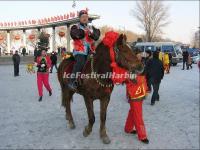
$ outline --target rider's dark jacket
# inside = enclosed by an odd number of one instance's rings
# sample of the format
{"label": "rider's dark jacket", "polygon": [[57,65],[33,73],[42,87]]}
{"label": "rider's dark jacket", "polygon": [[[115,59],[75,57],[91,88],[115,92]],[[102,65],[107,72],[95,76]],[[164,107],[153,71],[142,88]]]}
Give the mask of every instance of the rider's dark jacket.
{"label": "rider's dark jacket", "polygon": [[76,25],[72,25],[70,34],[73,41],[74,48],[73,51],[73,55],[81,54],[86,55],[91,52],[94,52],[95,48],[95,44],[94,42],[98,40],[100,36],[100,30],[95,28],[94,26],[84,25],[80,23]]}

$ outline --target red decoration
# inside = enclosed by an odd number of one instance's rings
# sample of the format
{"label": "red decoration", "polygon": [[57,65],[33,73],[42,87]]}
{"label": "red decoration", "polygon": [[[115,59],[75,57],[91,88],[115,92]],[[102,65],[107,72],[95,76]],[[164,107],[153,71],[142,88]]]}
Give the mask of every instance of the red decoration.
{"label": "red decoration", "polygon": [[31,40],[33,40],[37,37],[33,34],[30,34],[28,38]]}
{"label": "red decoration", "polygon": [[4,40],[4,36],[2,35],[0,35],[0,41]]}
{"label": "red decoration", "polygon": [[57,16],[57,20],[60,21],[60,16]]}
{"label": "red decoration", "polygon": [[[117,40],[119,36],[119,34],[118,33],[113,31],[110,31],[106,33],[104,38],[103,40],[103,44],[109,47],[110,53],[111,62],[112,74],[113,72],[112,80],[114,84],[119,83],[121,83],[125,81],[125,76],[119,78],[118,76],[117,78],[118,75],[125,74],[127,71],[124,69],[118,66],[115,60],[114,44]],[[115,75],[117,76],[114,76]]]}
{"label": "red decoration", "polygon": [[54,21],[56,22],[57,21],[57,17],[55,15],[54,17]]}
{"label": "red decoration", "polygon": [[36,20],[32,20],[32,24],[36,24]]}
{"label": "red decoration", "polygon": [[51,22],[54,22],[54,17],[51,17]]}
{"label": "red decoration", "polygon": [[64,18],[61,14],[60,16],[60,20],[63,20]]}
{"label": "red decoration", "polygon": [[65,36],[65,32],[61,31],[60,30],[59,35],[60,37],[64,37]]}
{"label": "red decoration", "polygon": [[20,36],[18,35],[17,35],[13,38],[16,40],[20,40]]}
{"label": "red decoration", "polygon": [[64,18],[65,21],[67,19],[67,15],[65,13]]}

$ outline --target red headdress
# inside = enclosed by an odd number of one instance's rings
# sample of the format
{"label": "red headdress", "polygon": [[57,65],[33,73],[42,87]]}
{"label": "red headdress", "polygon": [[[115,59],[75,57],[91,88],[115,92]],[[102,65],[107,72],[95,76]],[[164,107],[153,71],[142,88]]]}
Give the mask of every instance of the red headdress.
{"label": "red headdress", "polygon": [[118,33],[113,31],[110,31],[106,33],[104,38],[103,39],[103,44],[109,47],[110,57],[111,61],[112,75],[112,80],[114,84],[119,83],[121,83],[125,81],[125,73],[128,71],[118,66],[115,60],[115,58],[114,45],[119,37],[119,34]]}

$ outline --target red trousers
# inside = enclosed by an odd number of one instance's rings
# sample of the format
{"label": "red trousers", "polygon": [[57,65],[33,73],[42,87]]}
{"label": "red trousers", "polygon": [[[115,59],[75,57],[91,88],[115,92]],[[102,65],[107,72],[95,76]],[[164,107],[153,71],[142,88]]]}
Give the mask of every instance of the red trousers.
{"label": "red trousers", "polygon": [[38,71],[37,76],[37,83],[39,96],[43,96],[43,84],[48,91],[52,91],[52,90],[49,83],[49,73],[39,73]]}
{"label": "red trousers", "polygon": [[143,119],[142,109],[142,105],[143,101],[142,100],[140,101],[130,101],[130,108],[126,122],[125,127],[125,129],[124,129],[126,133],[130,133],[131,131],[136,130],[138,135],[138,139],[141,140],[146,139],[147,137],[146,131]]}

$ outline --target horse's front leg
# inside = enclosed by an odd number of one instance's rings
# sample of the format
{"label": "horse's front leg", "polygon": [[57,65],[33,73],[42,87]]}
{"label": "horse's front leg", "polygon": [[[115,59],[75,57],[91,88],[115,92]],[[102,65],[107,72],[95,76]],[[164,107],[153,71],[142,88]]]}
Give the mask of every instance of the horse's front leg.
{"label": "horse's front leg", "polygon": [[106,121],[106,117],[107,109],[110,99],[111,98],[102,98],[104,99],[100,99],[100,137],[102,140],[104,144],[109,144],[110,142],[110,140],[106,132],[106,124],[105,126]]}
{"label": "horse's front leg", "polygon": [[83,132],[83,136],[86,137],[92,132],[92,128],[95,121],[95,117],[93,107],[93,100],[89,98],[84,97],[84,99],[87,110],[88,115],[88,119],[89,121],[87,126],[85,126],[85,128]]}

